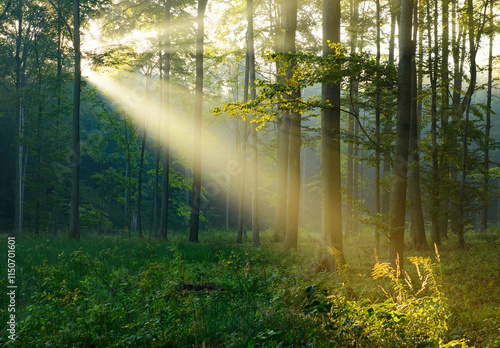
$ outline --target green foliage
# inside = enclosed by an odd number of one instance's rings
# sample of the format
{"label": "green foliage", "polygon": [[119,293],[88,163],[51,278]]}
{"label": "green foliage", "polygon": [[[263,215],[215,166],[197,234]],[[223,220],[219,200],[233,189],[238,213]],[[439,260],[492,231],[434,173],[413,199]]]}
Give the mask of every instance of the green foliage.
{"label": "green foliage", "polygon": [[254,116],[252,122],[263,124],[279,117],[279,113],[284,110],[296,111],[302,114],[314,109],[339,108],[340,106],[331,104],[330,101],[323,101],[320,97],[312,96],[307,99],[291,97],[292,93],[319,83],[331,84],[344,82],[349,77],[354,77],[358,83],[367,84],[365,90],[368,96],[373,96],[376,89],[389,93],[394,90],[396,78],[396,68],[391,64],[381,64],[377,62],[375,57],[367,53],[347,53],[342,45],[330,43],[337,50],[335,54],[324,57],[313,54],[298,53],[294,54],[289,53],[283,54],[266,54],[266,59],[270,61],[281,60],[281,69],[277,74],[283,76],[293,60],[296,64],[292,78],[283,83],[279,81],[274,82],[269,80],[257,80],[255,84],[258,91],[257,98],[246,103],[238,102],[228,102],[222,107],[214,109],[213,113],[218,116],[225,112],[231,116],[245,115],[251,112]]}
{"label": "green foliage", "polygon": [[[188,346],[233,347],[465,347],[466,325],[445,297],[454,291],[443,285],[450,270],[458,265],[445,251],[441,257],[448,259],[437,266],[425,257],[409,257],[413,267],[400,275],[386,263],[378,263],[372,270],[371,276],[362,277],[355,268],[345,268],[336,273],[321,273],[314,275],[307,272],[315,257],[310,251],[311,243],[304,244],[303,254],[289,253],[269,247],[254,248],[228,243],[235,235],[210,232],[201,236],[207,243],[195,244],[184,242],[185,236],[171,234],[169,242],[158,242],[154,240],[127,240],[115,237],[87,238],[75,242],[59,239],[17,238],[17,246],[25,256],[18,258],[17,278],[19,293],[19,302],[16,310],[17,340],[6,345],[13,347],[70,346],[125,347],[184,347]],[[481,319],[483,340],[492,348],[497,340],[498,316],[485,313]],[[494,254],[477,249],[471,262],[494,261]],[[485,296],[493,296],[498,285],[494,279],[484,288]],[[265,233],[262,237],[264,243],[269,244],[273,233]],[[0,310],[0,318],[3,323],[7,313],[4,305]],[[3,344],[8,341],[5,330],[0,339]],[[356,241],[356,253],[363,249]]]}

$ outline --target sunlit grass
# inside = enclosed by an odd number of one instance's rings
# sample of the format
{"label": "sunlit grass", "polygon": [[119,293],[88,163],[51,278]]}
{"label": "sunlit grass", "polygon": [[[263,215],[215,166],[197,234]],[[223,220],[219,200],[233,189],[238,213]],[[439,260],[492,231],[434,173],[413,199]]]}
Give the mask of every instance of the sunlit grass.
{"label": "sunlit grass", "polygon": [[[309,304],[308,310],[321,309],[321,301],[333,301],[358,317],[366,306],[372,306],[378,315],[392,311],[392,305],[384,303],[395,284],[389,279],[372,279],[374,261],[373,243],[367,235],[354,235],[346,238],[345,249],[349,266],[336,273],[309,274],[318,249],[319,236],[301,230],[299,252],[285,253],[282,244],[272,242],[272,230],[262,234],[263,247],[253,248],[248,237],[242,245],[233,245],[235,231],[209,231],[202,235],[200,244],[187,243],[187,233],[171,233],[169,243],[151,239],[128,239],[124,236],[84,235],[80,241],[69,241],[64,237],[17,237],[18,319],[22,325],[33,325],[39,316],[43,319],[45,331],[38,328],[37,335],[50,335],[51,326],[59,322],[47,310],[52,306],[50,298],[40,297],[41,287],[58,302],[58,310],[72,309],[66,314],[72,316],[87,313],[93,319],[74,324],[90,334],[86,339],[107,345],[118,344],[114,340],[126,337],[140,339],[127,327],[130,319],[113,317],[124,313],[118,297],[132,310],[138,303],[164,307],[150,308],[151,315],[162,315],[161,308],[167,310],[173,321],[180,315],[188,316],[179,322],[179,331],[171,331],[171,323],[161,327],[151,326],[151,321],[139,311],[133,313],[135,323],[142,323],[141,333],[155,335],[163,329],[190,344],[206,342],[207,346],[218,345],[227,346],[250,343],[275,344],[301,339],[305,343],[316,338],[319,347],[335,346],[334,342],[326,340],[341,333],[331,332],[316,320],[335,320],[328,317],[303,315],[303,306]],[[439,250],[441,263],[432,267],[439,286],[427,284],[420,300],[431,316],[433,307],[427,307],[425,297],[433,298],[433,291],[441,292],[451,308],[446,339],[468,338],[478,347],[498,344],[497,328],[499,323],[498,308],[498,252],[493,244],[472,240],[467,251],[453,251],[456,242],[447,242]],[[402,306],[417,304],[412,298],[423,284],[412,265],[408,263],[407,271],[414,288],[402,302]],[[423,253],[409,252],[412,256],[422,256],[437,264],[434,249]],[[93,329],[91,322],[104,320],[105,313],[110,315],[105,323],[114,334],[104,332],[101,324]],[[308,286],[315,286],[315,302],[306,296]],[[107,304],[104,310],[87,306],[97,300]],[[207,288],[206,292],[182,291],[192,287]],[[63,333],[77,339],[78,331]],[[28,308],[32,316],[30,323],[25,322]],[[43,306],[34,311],[33,300]],[[380,254],[387,252],[384,245]],[[0,266],[6,268],[3,259]],[[390,325],[405,325],[395,322]]]}

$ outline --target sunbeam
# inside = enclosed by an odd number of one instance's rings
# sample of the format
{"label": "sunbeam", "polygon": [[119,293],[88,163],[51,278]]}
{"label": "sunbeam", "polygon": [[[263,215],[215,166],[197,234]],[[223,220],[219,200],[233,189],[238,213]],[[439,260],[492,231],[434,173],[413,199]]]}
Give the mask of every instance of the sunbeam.
{"label": "sunbeam", "polygon": [[[194,141],[192,130],[193,122],[190,116],[190,108],[193,103],[193,95],[180,88],[171,87],[172,98],[171,107],[168,113],[163,110],[159,96],[162,82],[158,79],[136,74],[121,72],[117,72],[113,74],[97,73],[88,75],[88,79],[120,112],[131,120],[139,127],[147,132],[148,138],[159,144],[164,144],[165,137],[168,136],[170,151],[183,158],[186,164],[192,164],[193,145]],[[234,136],[220,127],[209,130],[205,126],[202,135],[203,163],[203,185],[205,189],[205,197],[207,201],[225,192],[230,181],[242,173],[238,160],[234,159],[236,151],[230,149],[235,147]],[[251,161],[250,152],[248,151],[247,160]],[[231,197],[237,193],[231,192]]]}

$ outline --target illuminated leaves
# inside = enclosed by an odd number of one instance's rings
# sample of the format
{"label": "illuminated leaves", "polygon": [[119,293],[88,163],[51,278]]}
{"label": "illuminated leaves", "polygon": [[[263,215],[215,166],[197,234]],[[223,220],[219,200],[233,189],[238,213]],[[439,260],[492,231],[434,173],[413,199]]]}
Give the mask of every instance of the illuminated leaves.
{"label": "illuminated leaves", "polygon": [[280,117],[282,111],[298,112],[302,114],[315,109],[325,109],[338,107],[316,96],[307,97],[292,98],[293,93],[318,84],[330,84],[346,82],[348,78],[353,77],[358,83],[362,83],[367,93],[373,93],[376,87],[387,90],[394,88],[397,74],[396,68],[390,64],[378,64],[374,56],[367,53],[347,53],[344,47],[338,44],[331,44],[335,49],[336,54],[325,57],[305,53],[265,54],[265,59],[272,62],[279,59],[281,68],[278,72],[278,76],[284,77],[292,62],[296,64],[291,79],[282,78],[286,82],[265,80],[255,80],[255,87],[258,93],[255,100],[251,100],[247,103],[237,102],[229,102],[220,107],[214,109],[212,113],[216,116],[223,114],[244,119],[250,118],[252,122],[260,123],[260,127],[264,124]]}

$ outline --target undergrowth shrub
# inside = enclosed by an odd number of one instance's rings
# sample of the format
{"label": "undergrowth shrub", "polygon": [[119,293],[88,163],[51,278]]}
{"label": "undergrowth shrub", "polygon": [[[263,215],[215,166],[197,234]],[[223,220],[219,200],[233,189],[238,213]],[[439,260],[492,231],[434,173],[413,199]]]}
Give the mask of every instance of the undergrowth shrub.
{"label": "undergrowth shrub", "polygon": [[374,302],[368,299],[356,300],[349,300],[346,294],[346,284],[340,283],[332,289],[328,289],[311,286],[307,287],[303,304],[304,314],[315,316],[322,329],[328,333],[328,337],[341,347],[467,347],[465,340],[452,340],[447,342],[448,327],[447,322],[450,313],[446,298],[442,294],[435,270],[436,266],[429,258],[417,257],[410,257],[409,260],[414,267],[412,274],[406,271],[401,274],[398,270],[391,267],[389,263],[377,263],[372,270],[372,276],[375,280],[381,278],[386,280],[385,285],[378,285],[386,297],[386,301]]}

